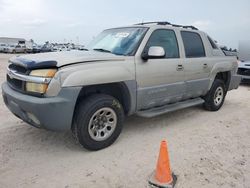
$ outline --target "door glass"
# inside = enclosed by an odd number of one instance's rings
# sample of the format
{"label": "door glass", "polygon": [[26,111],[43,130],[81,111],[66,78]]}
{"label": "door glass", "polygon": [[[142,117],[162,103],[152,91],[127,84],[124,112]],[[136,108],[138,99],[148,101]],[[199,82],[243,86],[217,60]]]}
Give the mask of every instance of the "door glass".
{"label": "door glass", "polygon": [[165,58],[179,58],[179,50],[177,41],[175,33],[173,30],[162,29],[158,29],[153,32],[148,41],[146,47],[146,52],[152,46],[160,46],[164,48],[165,52]]}
{"label": "door glass", "polygon": [[185,51],[186,57],[188,58],[192,58],[205,57],[205,52],[202,40],[199,34],[194,32],[186,31],[181,31],[181,35],[183,40]]}

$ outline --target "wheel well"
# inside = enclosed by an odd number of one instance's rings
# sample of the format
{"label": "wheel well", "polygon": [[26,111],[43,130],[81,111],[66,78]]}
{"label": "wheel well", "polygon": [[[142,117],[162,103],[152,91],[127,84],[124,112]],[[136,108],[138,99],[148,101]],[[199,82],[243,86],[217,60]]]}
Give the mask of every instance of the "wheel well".
{"label": "wheel well", "polygon": [[223,81],[225,84],[226,90],[228,90],[230,82],[231,76],[231,75],[230,71],[226,71],[228,72],[221,72],[217,73],[216,77],[215,78],[215,79],[219,79]]}
{"label": "wheel well", "polygon": [[99,93],[106,94],[112,96],[118,100],[122,105],[124,109],[124,113],[126,114],[129,112],[130,108],[130,101],[131,101],[128,89],[126,85],[124,83],[120,82],[119,83],[101,84],[100,85],[84,86],[81,90],[78,96],[77,102],[76,103],[76,107],[80,100],[85,100],[83,99],[93,94],[97,94]]}

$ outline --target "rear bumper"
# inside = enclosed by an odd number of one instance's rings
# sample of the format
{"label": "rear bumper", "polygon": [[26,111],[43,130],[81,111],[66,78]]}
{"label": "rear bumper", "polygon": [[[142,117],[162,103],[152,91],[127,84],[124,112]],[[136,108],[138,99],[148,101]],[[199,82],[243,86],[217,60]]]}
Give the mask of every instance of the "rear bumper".
{"label": "rear bumper", "polygon": [[77,97],[80,91],[81,87],[76,87],[62,88],[58,96],[54,97],[40,98],[28,95],[23,94],[16,91],[9,87],[7,83],[2,84],[2,94],[6,105],[12,113],[24,121],[36,127],[43,128],[56,131],[70,130],[71,128],[72,120]]}
{"label": "rear bumper", "polygon": [[229,89],[227,90],[231,90],[236,89],[238,88],[240,83],[241,83],[242,77],[243,76],[237,75],[232,75],[231,77],[230,86],[229,84]]}

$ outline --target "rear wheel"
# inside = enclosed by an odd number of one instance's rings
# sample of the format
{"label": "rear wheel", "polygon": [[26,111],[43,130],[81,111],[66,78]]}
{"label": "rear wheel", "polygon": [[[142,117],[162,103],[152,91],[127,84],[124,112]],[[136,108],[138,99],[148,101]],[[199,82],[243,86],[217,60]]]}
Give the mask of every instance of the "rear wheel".
{"label": "rear wheel", "polygon": [[213,84],[211,88],[204,98],[205,102],[204,105],[205,109],[209,110],[210,111],[216,111],[220,109],[224,102],[225,97],[226,95],[226,91],[224,82],[222,80],[216,79]]}
{"label": "rear wheel", "polygon": [[102,94],[95,94],[85,99],[80,102],[78,107],[77,107],[73,125],[72,130],[75,137],[84,148],[91,150],[98,150],[107,147],[113,143],[118,137],[122,129],[124,114],[122,106],[117,99],[111,96]]}

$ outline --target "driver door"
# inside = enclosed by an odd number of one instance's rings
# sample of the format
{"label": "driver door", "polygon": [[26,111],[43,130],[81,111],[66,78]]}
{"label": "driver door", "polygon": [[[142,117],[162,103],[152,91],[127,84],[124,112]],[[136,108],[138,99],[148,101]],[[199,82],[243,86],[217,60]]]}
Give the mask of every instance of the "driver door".
{"label": "driver door", "polygon": [[137,109],[142,110],[177,102],[183,99],[183,97],[185,90],[185,83],[184,70],[180,56],[179,47],[175,31],[170,29],[155,29],[151,34],[144,48],[143,53],[148,53],[149,48],[153,46],[159,46],[163,48],[165,52],[165,56],[160,58],[150,58],[145,61],[140,57],[136,57],[136,75],[138,87],[137,98]]}

